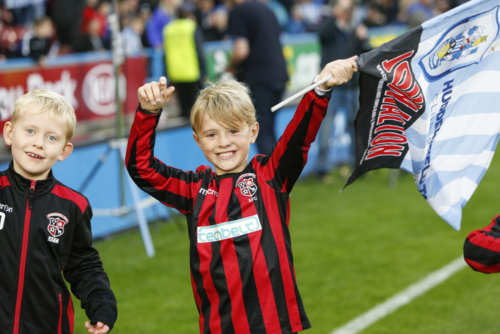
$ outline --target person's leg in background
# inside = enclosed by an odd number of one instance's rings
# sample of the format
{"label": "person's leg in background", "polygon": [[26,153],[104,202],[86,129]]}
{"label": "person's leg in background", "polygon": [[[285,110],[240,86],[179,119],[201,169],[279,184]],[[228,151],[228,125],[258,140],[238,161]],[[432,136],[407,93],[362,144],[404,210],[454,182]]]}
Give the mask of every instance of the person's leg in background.
{"label": "person's leg in background", "polygon": [[321,124],[317,139],[318,141],[319,149],[316,167],[315,172],[316,176],[321,179],[327,175],[331,168],[329,162],[330,140],[334,126],[334,122],[335,116],[339,107],[341,106],[343,97],[343,90],[339,89],[334,89],[330,100],[328,106],[327,112],[324,119]]}
{"label": "person's leg in background", "polygon": [[173,83],[176,90],[177,98],[179,102],[181,110],[181,116],[189,120],[191,110],[194,103],[196,99],[196,97],[202,86],[201,81],[196,82],[182,83]]}
{"label": "person's leg in background", "polygon": [[346,104],[345,102],[346,109],[346,113],[347,119],[346,130],[350,137],[351,142],[349,148],[349,161],[348,161],[351,171],[354,167],[356,156],[355,135],[354,120],[356,116],[357,112],[359,108],[359,88],[355,88],[346,90]]}
{"label": "person's leg in background", "polygon": [[285,83],[252,83],[248,85],[250,89],[250,95],[252,99],[256,110],[257,118],[257,122],[259,122],[260,128],[256,143],[260,154],[269,154],[276,143],[275,126],[275,119],[276,113],[271,111],[271,107],[281,102],[285,87]]}

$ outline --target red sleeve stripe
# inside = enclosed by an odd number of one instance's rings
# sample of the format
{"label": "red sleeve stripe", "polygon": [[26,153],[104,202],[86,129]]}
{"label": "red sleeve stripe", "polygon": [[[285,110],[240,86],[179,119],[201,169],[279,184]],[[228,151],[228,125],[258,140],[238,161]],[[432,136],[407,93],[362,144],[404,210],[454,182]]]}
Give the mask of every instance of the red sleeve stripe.
{"label": "red sleeve stripe", "polygon": [[199,314],[200,314],[199,324],[200,328],[200,333],[204,332],[203,331],[204,325],[204,317],[202,312],[201,311],[201,299],[197,291],[195,281],[191,271],[190,270],[190,275],[192,288],[194,295],[195,300]]}
{"label": "red sleeve stripe", "polygon": [[[211,277],[210,266],[212,259],[212,246],[210,242],[205,243],[197,243],[200,267],[199,268],[199,273],[203,281],[203,288],[211,306],[210,309],[210,315],[208,321],[210,332],[212,334],[222,334],[220,314],[218,308],[220,300],[218,293]],[[209,220],[212,210],[209,210],[201,208],[199,217],[198,218],[198,222],[206,223],[204,225],[200,224],[197,226],[204,226],[208,225]],[[205,196],[201,206],[214,207],[215,196]],[[199,197],[198,200],[202,200]],[[200,310],[203,312],[206,310]]]}
{"label": "red sleeve stripe", "polygon": [[[279,215],[280,212],[276,198],[271,191],[261,191],[263,202],[269,205],[271,207],[266,207],[266,211],[278,250],[279,259],[281,274],[283,282],[283,286],[285,293],[285,297],[288,307],[289,305],[288,312],[293,332],[303,331],[299,310],[297,306],[297,299],[295,291],[293,267],[291,265],[292,262],[287,253],[281,218]],[[286,226],[288,224],[289,215],[287,216]],[[261,184],[263,186],[267,186],[267,184]]]}
{"label": "red sleeve stripe", "polygon": [[[261,243],[262,231],[262,230],[248,234],[248,236],[252,253],[253,265],[253,270],[257,292],[260,304],[265,327],[266,329],[266,333],[281,333],[280,323],[272,286],[267,263]],[[253,206],[243,213],[245,217],[257,215],[257,209]],[[242,195],[238,189],[236,193],[243,208],[243,202],[248,201],[248,197]]]}
{"label": "red sleeve stripe", "polygon": [[[220,253],[222,258],[229,296],[231,301],[231,317],[235,332],[239,334],[251,334],[248,321],[242,321],[239,319],[247,319],[247,316],[242,291],[242,282],[240,272],[239,264],[234,243],[234,239],[229,239],[221,240],[221,248]],[[217,218],[216,220],[223,222],[228,222],[227,209],[227,205],[233,192],[227,191],[219,193],[217,204],[221,203],[216,210]],[[221,179],[220,188],[232,189],[233,178],[231,178]]]}
{"label": "red sleeve stripe", "polygon": [[469,259],[464,259],[473,270],[478,271],[484,273],[489,273],[487,274],[494,273],[499,273],[500,271],[500,264],[496,265],[489,266],[478,263]]}
{"label": "red sleeve stripe", "polygon": [[494,218],[493,219],[489,225],[484,228],[483,229],[484,232],[491,232],[492,229],[496,222],[496,221],[500,216],[500,215],[498,215]]}
{"label": "red sleeve stripe", "polygon": [[[159,162],[153,155],[153,147],[151,144],[151,137],[154,133],[157,119],[157,115],[146,115],[142,113],[136,113],[136,119],[130,137],[134,140],[129,142],[126,160],[127,166],[129,166],[130,158],[133,153],[132,151],[134,146],[131,142],[135,143],[135,156],[137,167],[137,171],[140,177],[145,180],[155,188],[161,191],[167,190],[175,194],[183,197],[190,198],[189,189],[185,181],[174,178],[166,178],[153,168],[152,165]],[[139,128],[151,129],[147,132],[140,133]]]}
{"label": "red sleeve stripe", "polygon": [[7,176],[6,175],[1,177],[0,178],[0,187],[2,188],[8,186],[10,186],[10,183]]}
{"label": "red sleeve stripe", "polygon": [[67,313],[69,324],[70,330],[70,334],[73,334],[74,328],[74,312],[71,293],[69,293],[69,300],[67,308]]}
{"label": "red sleeve stripe", "polygon": [[84,196],[64,186],[57,184],[56,184],[52,191],[52,193],[59,197],[70,200],[76,204],[80,209],[82,213],[87,209],[88,203]]}

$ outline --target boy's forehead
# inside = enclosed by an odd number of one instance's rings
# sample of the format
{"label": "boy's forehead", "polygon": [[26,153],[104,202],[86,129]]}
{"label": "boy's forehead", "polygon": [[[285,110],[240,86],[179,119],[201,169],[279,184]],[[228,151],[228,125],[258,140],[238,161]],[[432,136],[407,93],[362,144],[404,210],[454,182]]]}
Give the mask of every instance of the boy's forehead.
{"label": "boy's forehead", "polygon": [[236,124],[239,127],[244,127],[246,123],[237,122],[239,121],[231,119],[221,120],[217,120],[211,117],[209,113],[205,112],[200,125],[200,131],[204,131],[215,126],[219,126],[224,128],[227,129],[234,128]]}
{"label": "boy's forehead", "polygon": [[29,124],[37,127],[41,127],[43,126],[53,131],[57,131],[58,130],[64,134],[66,134],[69,129],[68,125],[63,118],[52,114],[50,109],[44,110],[40,112],[40,105],[35,105],[33,106],[29,106],[25,111],[22,116],[17,119],[16,123],[20,122],[21,123]]}

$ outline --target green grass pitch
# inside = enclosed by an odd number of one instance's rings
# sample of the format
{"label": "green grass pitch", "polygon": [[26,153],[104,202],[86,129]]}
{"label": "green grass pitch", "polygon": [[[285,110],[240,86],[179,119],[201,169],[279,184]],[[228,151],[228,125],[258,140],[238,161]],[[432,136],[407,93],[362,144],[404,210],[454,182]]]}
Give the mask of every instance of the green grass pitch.
{"label": "green grass pitch", "polygon": [[[464,208],[461,232],[456,232],[434,212],[417,191],[411,175],[401,171],[396,187],[388,187],[389,170],[372,171],[340,193],[343,181],[337,173],[333,173],[334,181],[326,185],[309,176],[299,181],[292,192],[290,225],[296,273],[299,288],[313,328],[303,333],[314,334],[327,334],[413,284],[462,255],[462,248],[466,235],[472,230],[486,226],[495,215],[499,214],[500,158],[496,157],[472,198]],[[139,231],[126,232],[96,243],[118,301],[119,314],[114,333],[198,333],[198,317],[191,289],[188,258],[188,239],[183,216],[179,216],[174,224],[150,224],[156,252],[154,259],[146,257]],[[499,276],[476,273],[467,267],[446,281],[364,330],[363,334],[482,333],[499,333],[500,320],[496,320],[495,311],[500,293]],[[84,311],[79,308],[79,301],[75,299],[75,334],[87,333],[83,325],[86,320]]]}

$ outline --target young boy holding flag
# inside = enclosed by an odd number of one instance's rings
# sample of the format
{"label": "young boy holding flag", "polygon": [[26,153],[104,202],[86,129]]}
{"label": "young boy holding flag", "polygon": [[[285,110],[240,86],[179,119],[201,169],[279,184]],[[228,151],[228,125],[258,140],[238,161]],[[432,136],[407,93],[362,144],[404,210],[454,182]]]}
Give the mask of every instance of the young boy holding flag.
{"label": "young boy holding flag", "polygon": [[255,143],[259,130],[254,108],[246,87],[235,81],[221,81],[201,91],[190,114],[194,139],[216,171],[207,166],[200,166],[194,171],[184,171],[169,166],[154,157],[155,129],[162,109],[175,89],[166,86],[166,80],[163,76],[159,82],[151,82],[138,89],[139,105],[129,139],[126,162],[129,173],[139,187],[166,205],[174,207],[187,217],[190,245],[190,267],[193,292],[200,315],[200,333],[295,333],[311,327],[296,284],[288,223],[290,218],[289,195],[307,160],[308,151],[316,136],[327,107],[331,89],[348,81],[356,70],[355,57],[326,64],[316,81],[333,74],[332,78],[304,96],[283,135],[269,155],[259,155],[248,161],[250,144]]}

